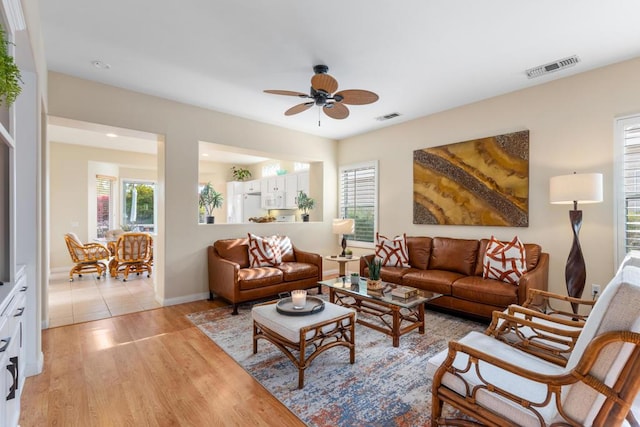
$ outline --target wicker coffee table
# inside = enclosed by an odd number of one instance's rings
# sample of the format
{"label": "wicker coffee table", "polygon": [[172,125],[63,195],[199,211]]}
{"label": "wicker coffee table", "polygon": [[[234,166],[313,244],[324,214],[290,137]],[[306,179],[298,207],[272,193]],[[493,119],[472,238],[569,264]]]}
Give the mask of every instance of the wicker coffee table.
{"label": "wicker coffee table", "polygon": [[351,365],[355,362],[355,323],[356,314],[353,310],[330,303],[324,303],[324,310],[306,316],[294,317],[281,314],[277,309],[277,301],[272,301],[252,307],[253,330],[253,353],[256,354],[258,350],[258,339],[264,339],[272,343],[285,354],[298,369],[298,388],[302,389],[304,385],[304,374],[306,369],[315,358],[324,351],[337,346],[343,346],[349,348],[350,360]]}
{"label": "wicker coffee table", "polygon": [[382,291],[371,291],[367,289],[366,280],[361,279],[358,285],[352,285],[348,279],[338,278],[319,282],[318,284],[328,286],[330,294],[330,301],[336,304],[352,308],[360,313],[364,313],[369,316],[358,316],[356,322],[391,336],[394,347],[398,347],[401,336],[417,328],[422,335],[425,329],[424,314],[424,303],[443,295],[427,291],[417,290],[417,296],[408,299],[392,297],[391,292],[397,285],[386,282]]}

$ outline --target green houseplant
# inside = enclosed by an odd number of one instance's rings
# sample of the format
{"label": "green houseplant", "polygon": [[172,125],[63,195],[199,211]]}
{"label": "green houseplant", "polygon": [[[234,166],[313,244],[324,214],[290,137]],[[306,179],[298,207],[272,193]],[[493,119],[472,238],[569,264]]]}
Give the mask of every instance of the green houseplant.
{"label": "green houseplant", "polygon": [[301,190],[298,195],[297,202],[298,207],[302,212],[302,218],[303,222],[309,222],[309,211],[314,208],[315,203],[314,199],[310,198],[305,192]]}
{"label": "green houseplant", "polygon": [[8,49],[9,42],[6,37],[6,32],[0,25],[0,106],[3,102],[8,107],[12,105],[21,91],[20,81],[22,81],[20,71],[14,61],[14,58],[9,54]]}
{"label": "green houseplant", "polygon": [[380,275],[382,264],[382,260],[376,257],[374,257],[371,262],[365,259],[368,269],[369,278],[367,280],[367,290],[380,290],[383,288],[383,284]]}
{"label": "green houseplant", "polygon": [[234,166],[230,169],[232,170],[233,179],[237,181],[243,181],[251,177],[252,176],[251,172],[247,169],[239,167]]}
{"label": "green houseplant", "polygon": [[352,285],[356,285],[359,284],[359,280],[360,278],[359,273],[351,273],[350,279],[351,277],[351,283]]}
{"label": "green houseplant", "polygon": [[206,224],[212,224],[215,222],[215,218],[213,215],[213,209],[222,207],[223,202],[223,198],[222,194],[214,190],[212,185],[209,181],[202,189],[199,194],[199,204],[200,208],[204,208],[206,213]]}

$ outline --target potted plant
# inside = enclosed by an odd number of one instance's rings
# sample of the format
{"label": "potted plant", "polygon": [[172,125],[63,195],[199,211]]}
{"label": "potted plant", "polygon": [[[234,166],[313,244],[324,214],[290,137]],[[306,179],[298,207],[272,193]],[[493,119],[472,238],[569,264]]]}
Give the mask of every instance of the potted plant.
{"label": "potted plant", "polygon": [[211,183],[209,181],[202,189],[199,194],[199,206],[205,209],[206,213],[206,224],[212,224],[215,222],[215,218],[213,215],[213,209],[222,207],[223,201],[223,197],[221,193],[215,191]]}
{"label": "potted plant", "polygon": [[309,222],[309,211],[314,208],[315,201],[311,198],[309,198],[305,192],[301,190],[298,195],[297,202],[298,207],[302,212],[302,218],[303,222]]}
{"label": "potted plant", "polygon": [[14,58],[9,54],[8,49],[9,41],[7,40],[5,30],[0,25],[0,105],[4,102],[5,106],[7,107],[11,106],[21,92],[20,81],[22,83],[20,71],[14,61]]}
{"label": "potted plant", "polygon": [[359,280],[360,278],[359,273],[352,273],[351,276],[351,284],[355,285],[359,284]]}
{"label": "potted plant", "polygon": [[376,257],[374,257],[370,263],[366,258],[365,261],[367,265],[369,277],[366,282],[368,290],[380,290],[383,286],[382,281],[380,277],[380,273],[382,265],[382,260]]}
{"label": "potted plant", "polygon": [[344,252],[345,252],[345,258],[350,259],[353,257],[353,253],[352,250],[347,248]]}
{"label": "potted plant", "polygon": [[247,169],[239,167],[234,166],[230,169],[232,170],[233,179],[237,181],[243,181],[251,177],[252,176],[251,172]]}

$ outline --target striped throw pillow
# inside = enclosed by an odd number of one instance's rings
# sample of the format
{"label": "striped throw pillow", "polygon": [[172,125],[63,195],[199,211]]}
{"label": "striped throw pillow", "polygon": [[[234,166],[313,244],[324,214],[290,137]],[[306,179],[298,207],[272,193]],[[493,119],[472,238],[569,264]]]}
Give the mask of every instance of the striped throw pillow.
{"label": "striped throw pillow", "polygon": [[527,271],[526,266],[526,253],[525,248],[516,235],[511,242],[506,243],[499,241],[492,235],[487,247],[483,262],[483,278],[493,279],[513,284],[518,284],[521,276]]}

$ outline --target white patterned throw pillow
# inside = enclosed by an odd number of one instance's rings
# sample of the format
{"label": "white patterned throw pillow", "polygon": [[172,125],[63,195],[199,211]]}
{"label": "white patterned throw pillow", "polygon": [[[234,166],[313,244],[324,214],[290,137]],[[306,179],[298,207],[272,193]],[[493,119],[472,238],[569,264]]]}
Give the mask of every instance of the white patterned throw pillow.
{"label": "white patterned throw pillow", "polygon": [[509,243],[501,242],[492,235],[487,247],[483,262],[483,277],[497,280],[513,284],[518,284],[521,276],[527,271],[526,266],[526,253],[525,248],[516,235]]}
{"label": "white patterned throw pillow", "polygon": [[408,251],[406,241],[406,234],[389,239],[386,237],[376,233],[376,245],[375,256],[382,260],[382,266],[405,267],[410,267]]}
{"label": "white patterned throw pillow", "polygon": [[275,266],[281,264],[282,260],[282,253],[278,243],[274,241],[273,237],[261,237],[248,232],[249,242],[249,248],[248,250],[250,267],[256,267]]}

